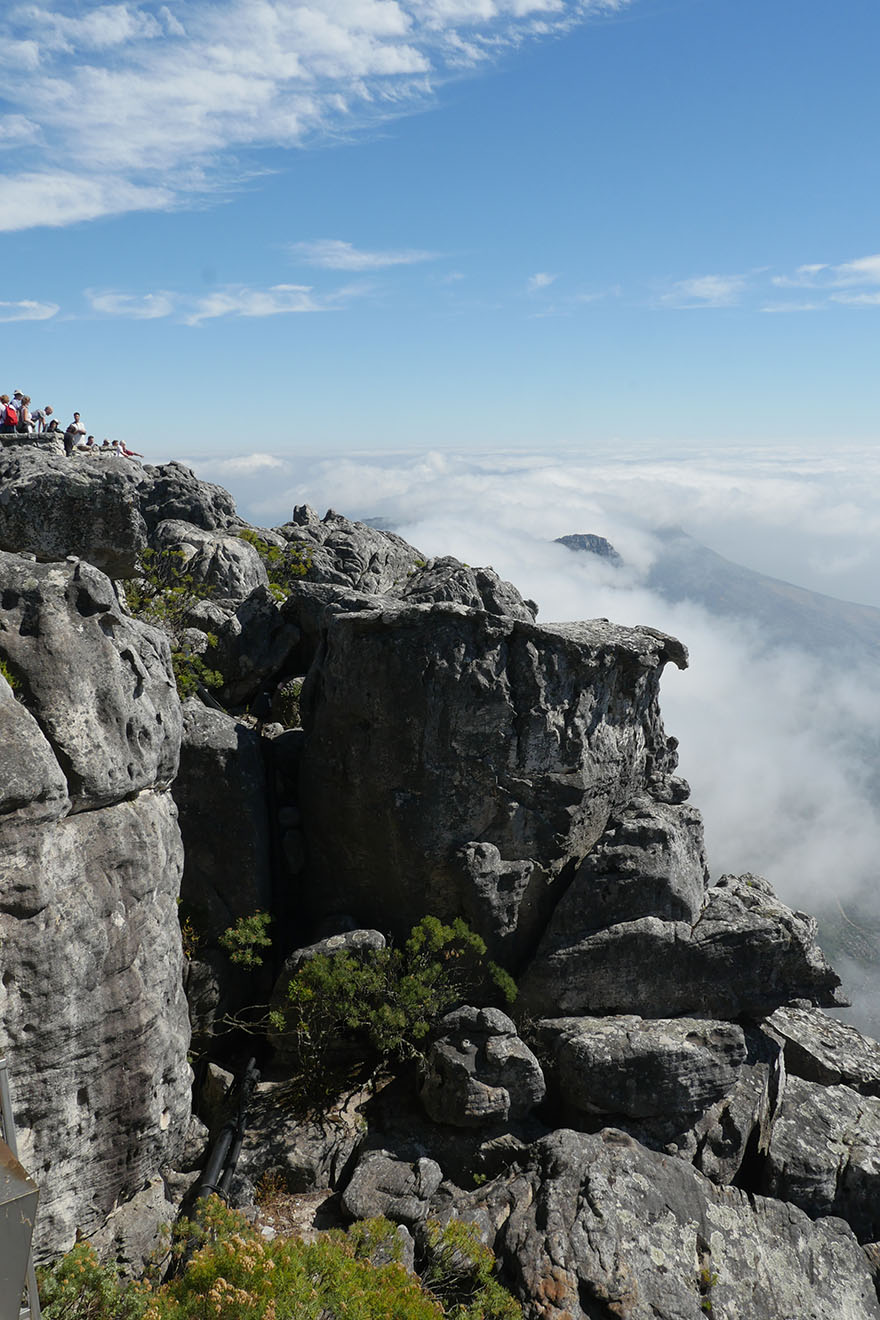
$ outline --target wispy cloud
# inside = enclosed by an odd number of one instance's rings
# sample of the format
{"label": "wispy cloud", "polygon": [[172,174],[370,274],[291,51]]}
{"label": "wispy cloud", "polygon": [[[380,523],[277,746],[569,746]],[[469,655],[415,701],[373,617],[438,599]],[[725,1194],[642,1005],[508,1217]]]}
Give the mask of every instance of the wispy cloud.
{"label": "wispy cloud", "polygon": [[57,304],[26,300],[12,302],[0,300],[0,322],[39,321],[50,319],[56,315],[60,309]]}
{"label": "wispy cloud", "polygon": [[748,285],[748,276],[741,274],[707,274],[677,281],[660,294],[657,300],[658,306],[677,309],[724,308],[735,306],[740,303]]}
{"label": "wispy cloud", "polygon": [[812,263],[798,266],[793,273],[774,276],[771,283],[777,288],[807,289],[825,295],[825,302],[851,306],[880,306],[880,254],[873,254],[838,264]]}
{"label": "wispy cloud", "polygon": [[85,297],[90,308],[101,316],[140,320],[149,320],[173,317],[187,325],[197,326],[206,321],[224,318],[259,318],[289,314],[326,312],[342,309],[355,299],[370,293],[372,284],[362,281],[318,294],[310,285],[281,283],[262,288],[255,288],[241,284],[227,285],[205,294],[165,290],[147,293],[132,293],[113,290],[85,290]]}
{"label": "wispy cloud", "polygon": [[530,277],[527,282],[527,292],[531,294],[547,288],[553,284],[558,278],[557,274],[553,274],[545,272],[537,272]]}
{"label": "wispy cloud", "polygon": [[108,316],[117,316],[133,319],[154,319],[167,317],[174,312],[176,304],[175,295],[164,291],[142,295],[127,294],[110,291],[102,292],[87,290],[86,297],[93,310]]}
{"label": "wispy cloud", "polygon": [[418,249],[403,249],[374,251],[358,250],[351,242],[335,239],[322,239],[309,242],[297,242],[290,245],[288,249],[293,256],[311,266],[328,269],[350,271],[373,271],[398,266],[406,266],[436,260],[440,254]]}
{"label": "wispy cloud", "polygon": [[443,82],[502,57],[505,51],[631,4],[631,0],[319,0],[309,5],[282,0],[187,0],[186,4],[123,3],[103,4],[56,2],[47,4],[13,4],[4,9],[4,59],[18,76],[5,80],[3,94],[19,140],[39,144],[30,173],[3,183],[16,191],[15,215],[3,214],[0,229],[67,224],[131,210],[165,208],[239,184],[249,173],[247,154],[252,148],[294,147],[357,130],[430,104]]}

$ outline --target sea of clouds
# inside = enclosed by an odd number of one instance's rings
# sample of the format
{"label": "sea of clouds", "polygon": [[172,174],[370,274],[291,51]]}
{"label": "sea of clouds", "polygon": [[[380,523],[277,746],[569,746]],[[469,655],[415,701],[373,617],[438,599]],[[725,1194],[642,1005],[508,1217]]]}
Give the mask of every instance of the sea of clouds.
{"label": "sea of clouds", "polygon": [[[665,728],[680,741],[681,768],[703,813],[711,874],[751,871],[767,876],[787,903],[803,908],[880,918],[880,703],[877,656],[829,658],[804,647],[772,647],[752,620],[720,617],[695,602],[670,603],[644,586],[644,576],[661,549],[655,532],[674,525],[733,561],[815,591],[880,607],[880,451],[852,449],[823,453],[760,449],[663,456],[634,452],[531,454],[524,452],[355,454],[293,459],[269,454],[195,462],[199,475],[232,488],[244,516],[261,526],[284,522],[296,502],[334,508],[352,518],[383,517],[426,555],[453,554],[471,564],[490,565],[540,605],[539,621],[603,617],[625,624],[647,624],[679,636],[691,652],[688,671],[666,670],[661,687]],[[578,531],[606,536],[625,559],[624,569],[553,543],[556,537]],[[880,984],[860,969],[855,990],[862,1022],[876,1017],[865,996],[880,1006]]]}

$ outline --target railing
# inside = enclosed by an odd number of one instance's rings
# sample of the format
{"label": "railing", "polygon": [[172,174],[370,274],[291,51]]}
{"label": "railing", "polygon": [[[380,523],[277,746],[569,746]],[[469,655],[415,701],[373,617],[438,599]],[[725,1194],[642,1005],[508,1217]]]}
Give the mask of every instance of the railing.
{"label": "railing", "polygon": [[[42,1320],[32,1253],[32,1237],[38,1198],[38,1190],[18,1161],[17,1141],[11,1103],[7,1061],[0,1057],[0,1124],[3,1140],[0,1145],[0,1216],[6,1211],[6,1223],[0,1218],[0,1281],[6,1284],[0,1299],[0,1320]],[[28,1305],[22,1308],[20,1302],[26,1288]]]}

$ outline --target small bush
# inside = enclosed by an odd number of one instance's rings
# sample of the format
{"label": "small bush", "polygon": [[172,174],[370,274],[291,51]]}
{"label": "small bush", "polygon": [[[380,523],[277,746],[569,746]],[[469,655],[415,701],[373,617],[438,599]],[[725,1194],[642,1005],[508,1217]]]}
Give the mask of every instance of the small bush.
{"label": "small bush", "polygon": [[442,1305],[445,1313],[466,1320],[522,1320],[522,1308],[494,1276],[496,1264],[494,1254],[480,1239],[476,1226],[452,1218],[445,1226],[430,1220],[425,1227],[425,1252],[427,1259],[422,1272],[422,1284]]}
{"label": "small bush", "polygon": [[[214,587],[197,579],[187,568],[187,559],[182,551],[170,548],[158,551],[144,549],[139,558],[139,575],[125,583],[125,596],[128,607],[134,616],[163,630],[170,639],[172,665],[179,697],[183,700],[197,692],[200,686],[217,689],[223,685],[223,675],[210,667],[185,639],[190,612],[196,603],[214,594]],[[208,633],[208,645],[217,646],[217,637]]]}
{"label": "small bush", "polygon": [[362,1061],[377,1066],[391,1061],[400,1062],[421,1056],[424,1041],[436,1020],[483,988],[487,979],[493,982],[500,997],[510,1001],[516,996],[516,986],[506,971],[485,961],[486,943],[459,918],[447,926],[431,915],[414,927],[403,947],[344,951],[331,955],[318,955],[303,964],[289,983],[285,1007],[270,1014],[272,1029],[288,1038],[298,1059],[300,1077],[308,1084],[315,1102],[332,1097],[340,1087],[331,1062],[341,1039],[358,1044]]}
{"label": "small bush", "polygon": [[21,687],[20,681],[11,669],[6,661],[0,656],[0,674],[6,681],[12,690],[16,695],[20,693]]}
{"label": "small bush", "polygon": [[312,562],[308,548],[290,542],[282,548],[264,540],[252,529],[246,529],[239,532],[240,538],[246,541],[256,549],[266,569],[271,592],[278,599],[285,599],[290,593],[297,581],[307,576]]}
{"label": "small bush", "polygon": [[272,942],[267,932],[272,920],[270,913],[258,911],[252,914],[239,917],[235,924],[220,935],[219,943],[227,952],[232,962],[241,966],[252,968],[262,965],[263,959],[260,950],[270,947]]}
{"label": "small bush", "polygon": [[146,1286],[122,1279],[112,1266],[101,1265],[91,1245],[84,1241],[76,1246],[51,1268],[38,1270],[38,1287],[44,1320],[143,1320],[151,1300]]}

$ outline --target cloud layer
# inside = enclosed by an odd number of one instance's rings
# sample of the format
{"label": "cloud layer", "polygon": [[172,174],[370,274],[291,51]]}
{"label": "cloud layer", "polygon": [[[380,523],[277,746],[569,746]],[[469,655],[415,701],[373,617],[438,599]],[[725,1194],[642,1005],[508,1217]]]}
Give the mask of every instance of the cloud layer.
{"label": "cloud layer", "polygon": [[98,4],[83,0],[57,0],[54,5],[14,4],[4,10],[4,60],[19,75],[5,80],[2,95],[9,108],[0,137],[0,149],[25,147],[36,168],[20,171],[13,157],[3,185],[17,200],[0,218],[0,229],[54,226],[132,210],[167,209],[193,197],[237,185],[255,167],[248,153],[257,148],[298,146],[329,134],[344,135],[428,103],[441,83],[494,59],[520,43],[562,31],[588,17],[625,7],[631,0],[273,0],[215,0]]}

